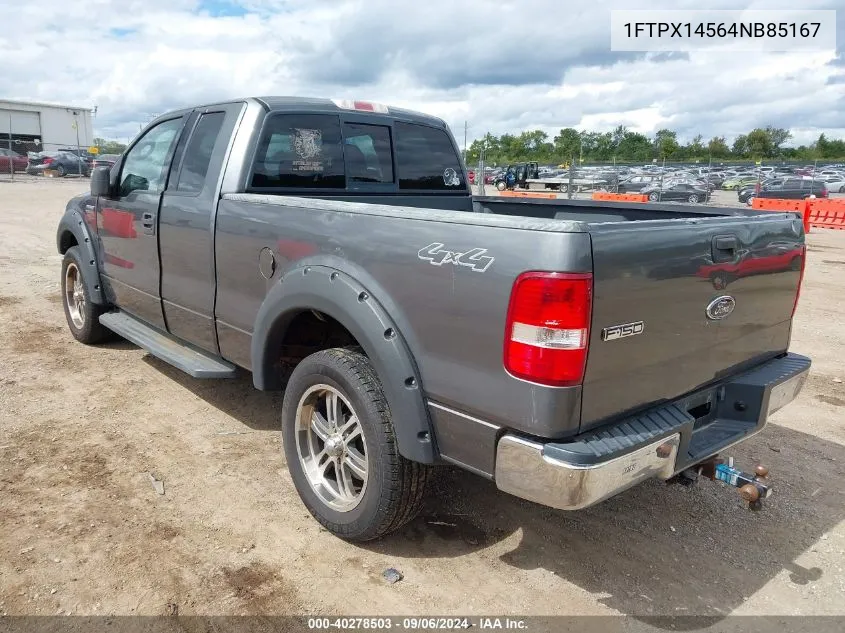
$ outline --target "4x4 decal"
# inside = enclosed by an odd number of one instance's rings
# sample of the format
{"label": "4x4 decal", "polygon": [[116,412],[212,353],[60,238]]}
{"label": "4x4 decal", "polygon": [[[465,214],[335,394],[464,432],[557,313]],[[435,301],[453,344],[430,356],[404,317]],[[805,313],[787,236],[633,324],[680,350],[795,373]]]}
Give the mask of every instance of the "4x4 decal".
{"label": "4x4 decal", "polygon": [[496,258],[486,255],[488,249],[482,248],[474,248],[464,252],[452,251],[444,249],[444,244],[435,242],[421,249],[418,253],[419,259],[430,262],[432,265],[439,266],[444,264],[451,263],[457,266],[463,266],[468,267],[477,272],[485,272],[495,260]]}

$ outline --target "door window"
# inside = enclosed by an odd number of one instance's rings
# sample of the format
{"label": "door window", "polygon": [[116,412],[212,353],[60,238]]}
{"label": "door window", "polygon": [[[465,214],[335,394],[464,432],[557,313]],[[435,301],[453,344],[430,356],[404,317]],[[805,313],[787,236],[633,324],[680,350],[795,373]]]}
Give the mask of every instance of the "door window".
{"label": "door window", "polygon": [[213,151],[225,118],[225,113],[221,112],[203,114],[197,123],[186,149],[183,162],[176,186],[176,191],[198,192],[203,189]]}
{"label": "door window", "polygon": [[164,187],[171,149],[175,143],[179,132],[182,126],[182,118],[177,118],[160,123],[146,132],[142,138],[134,145],[127,155],[122,168],[120,187],[120,196],[125,197],[134,191],[142,191],[152,193],[161,191]]}

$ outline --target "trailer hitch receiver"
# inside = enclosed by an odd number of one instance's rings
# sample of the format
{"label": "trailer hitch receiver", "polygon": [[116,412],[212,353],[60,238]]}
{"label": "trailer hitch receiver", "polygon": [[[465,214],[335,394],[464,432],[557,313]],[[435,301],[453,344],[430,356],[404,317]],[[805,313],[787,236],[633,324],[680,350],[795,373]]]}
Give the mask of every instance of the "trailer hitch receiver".
{"label": "trailer hitch receiver", "polygon": [[759,511],[763,506],[763,500],[771,495],[772,489],[768,481],[769,468],[761,465],[756,466],[753,474],[744,472],[734,467],[733,458],[723,459],[716,456],[680,473],[680,482],[689,485],[693,483],[701,476],[716,481],[720,481],[738,489],[740,497],[747,502],[750,510]]}

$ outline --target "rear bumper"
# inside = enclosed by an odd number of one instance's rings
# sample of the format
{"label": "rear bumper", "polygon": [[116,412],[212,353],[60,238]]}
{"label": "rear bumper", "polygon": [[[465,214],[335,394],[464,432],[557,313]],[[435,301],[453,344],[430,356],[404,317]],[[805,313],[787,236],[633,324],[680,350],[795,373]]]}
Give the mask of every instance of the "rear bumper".
{"label": "rear bumper", "polygon": [[810,359],[796,354],[788,354],[721,383],[565,442],[542,442],[508,433],[499,440],[496,455],[495,478],[498,488],[511,494],[558,509],[573,510],[585,508],[608,498],[649,478],[665,479],[750,437],[764,428],[770,415],[796,398],[806,380],[811,364]]}

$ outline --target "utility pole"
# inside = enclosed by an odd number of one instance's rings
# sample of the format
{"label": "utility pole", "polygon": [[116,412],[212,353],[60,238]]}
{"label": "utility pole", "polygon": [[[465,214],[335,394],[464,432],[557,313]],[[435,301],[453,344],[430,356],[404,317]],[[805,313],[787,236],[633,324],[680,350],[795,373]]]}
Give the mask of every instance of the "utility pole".
{"label": "utility pole", "polygon": [[14,164],[12,152],[12,137],[13,133],[12,128],[12,115],[10,111],[9,116],[9,138],[8,136],[9,151],[10,153],[8,157],[10,168],[10,176],[11,180],[14,180]]}

